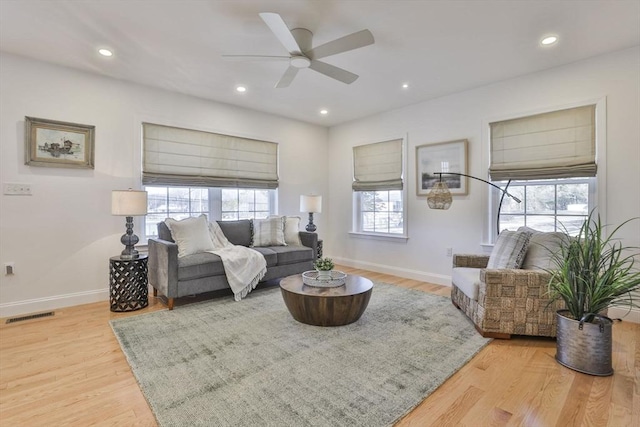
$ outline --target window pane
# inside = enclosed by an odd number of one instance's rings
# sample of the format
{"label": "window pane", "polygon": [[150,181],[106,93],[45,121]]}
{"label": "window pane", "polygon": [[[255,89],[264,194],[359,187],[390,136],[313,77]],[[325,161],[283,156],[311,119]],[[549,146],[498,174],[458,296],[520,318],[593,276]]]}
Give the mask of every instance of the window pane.
{"label": "window pane", "polygon": [[369,232],[374,232],[375,230],[374,226],[375,216],[373,212],[363,212],[362,215],[362,231]]}
{"label": "window pane", "polygon": [[373,192],[360,192],[361,206],[361,210],[364,212],[372,212],[374,211],[375,199],[375,193]]}
{"label": "window pane", "polygon": [[222,221],[231,220],[235,220],[239,219],[238,216],[237,212],[222,212],[221,219]]}
{"label": "window pane", "polygon": [[554,214],[555,210],[555,185],[531,185],[526,187],[526,209],[528,214],[536,213],[537,214]]}
{"label": "window pane", "polygon": [[168,196],[169,204],[168,211],[171,213],[175,213],[179,212],[188,213],[189,211],[189,188],[175,187],[177,188],[168,188]]}
{"label": "window pane", "polygon": [[145,219],[145,235],[148,237],[157,237],[157,223],[164,221],[167,216],[166,214],[148,214]]}
{"label": "window pane", "polygon": [[525,219],[524,215],[507,215],[501,214],[500,219],[500,231],[505,230],[510,230],[515,231],[520,227],[525,225]]}
{"label": "window pane", "polygon": [[557,186],[558,210],[559,213],[568,214],[588,214],[588,210],[589,188],[588,184],[566,184]]}
{"label": "window pane", "polygon": [[167,189],[163,187],[162,188],[156,187],[147,187],[146,190],[148,194],[148,213],[163,212],[167,212],[168,207],[167,204]]}
{"label": "window pane", "polygon": [[237,211],[238,209],[238,189],[221,189],[222,207],[222,212]]}
{"label": "window pane", "polygon": [[208,212],[209,208],[208,193],[209,195],[208,189],[204,188],[190,188],[191,212],[200,212],[204,213]]}
{"label": "window pane", "polygon": [[268,216],[269,208],[269,190],[255,190],[255,205],[256,215],[258,211],[260,211]]}
{"label": "window pane", "polygon": [[238,210],[241,212],[252,212],[255,210],[254,203],[254,194],[255,190],[251,190],[241,189],[239,192],[239,206]]}
{"label": "window pane", "polygon": [[[511,213],[516,214],[520,214],[524,213],[525,199],[525,195],[524,186],[509,186],[507,190],[510,194],[517,198],[521,200],[520,204],[510,197],[506,196],[504,197],[501,212],[509,214]],[[501,188],[505,188],[504,184]]]}
{"label": "window pane", "polygon": [[572,236],[577,236],[580,229],[586,219],[586,216],[559,216],[558,221],[557,230],[564,232]]}

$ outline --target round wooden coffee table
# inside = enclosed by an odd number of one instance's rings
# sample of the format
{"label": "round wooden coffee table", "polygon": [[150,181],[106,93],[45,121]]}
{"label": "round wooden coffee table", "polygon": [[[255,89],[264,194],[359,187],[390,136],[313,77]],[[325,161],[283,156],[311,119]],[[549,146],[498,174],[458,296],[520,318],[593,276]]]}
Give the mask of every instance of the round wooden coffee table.
{"label": "round wooden coffee table", "polygon": [[345,285],[331,288],[323,288],[307,286],[303,282],[301,274],[287,277],[280,281],[280,286],[284,301],[294,319],[302,323],[318,326],[338,326],[350,324],[358,320],[366,309],[372,293],[373,285],[371,281],[362,277],[348,274]]}

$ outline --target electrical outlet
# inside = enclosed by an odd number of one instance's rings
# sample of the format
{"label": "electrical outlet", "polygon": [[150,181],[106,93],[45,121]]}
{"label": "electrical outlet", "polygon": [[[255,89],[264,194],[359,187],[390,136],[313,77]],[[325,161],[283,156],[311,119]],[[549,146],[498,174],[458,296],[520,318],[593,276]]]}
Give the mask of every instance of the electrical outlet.
{"label": "electrical outlet", "polygon": [[28,196],[32,195],[31,186],[30,184],[22,183],[4,183],[4,195],[15,195]]}
{"label": "electrical outlet", "polygon": [[446,252],[447,257],[452,257],[452,248],[448,248],[447,247]]}
{"label": "electrical outlet", "polygon": [[15,274],[15,267],[13,262],[8,262],[4,264],[5,274],[6,275],[11,275]]}

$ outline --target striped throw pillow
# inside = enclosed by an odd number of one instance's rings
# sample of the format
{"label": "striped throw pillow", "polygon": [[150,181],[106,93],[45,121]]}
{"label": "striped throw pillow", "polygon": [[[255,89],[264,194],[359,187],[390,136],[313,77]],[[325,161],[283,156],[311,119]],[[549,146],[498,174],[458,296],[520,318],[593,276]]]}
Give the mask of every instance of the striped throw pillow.
{"label": "striped throw pillow", "polygon": [[285,217],[272,217],[274,218],[258,219],[253,220],[253,247],[276,246],[286,246],[284,231]]}
{"label": "striped throw pillow", "polygon": [[488,269],[500,269],[505,268],[512,269],[516,269],[520,268],[524,260],[532,233],[524,231],[511,231],[505,230],[500,233],[492,251],[487,266]]}

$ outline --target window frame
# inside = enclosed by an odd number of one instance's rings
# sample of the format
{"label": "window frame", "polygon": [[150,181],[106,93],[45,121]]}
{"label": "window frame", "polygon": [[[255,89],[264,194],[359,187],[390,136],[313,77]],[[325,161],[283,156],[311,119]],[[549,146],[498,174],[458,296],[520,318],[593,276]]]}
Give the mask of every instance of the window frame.
{"label": "window frame", "polygon": [[[143,191],[149,187],[166,188],[164,189],[173,188],[200,189],[204,188],[208,190],[208,212],[191,212],[191,208],[186,214],[190,216],[198,215],[204,213],[209,220],[222,220],[222,187],[173,186],[169,185],[165,186],[161,185],[148,185],[143,187]],[[267,216],[276,214],[277,198],[277,189],[269,189],[257,188],[253,189],[229,187],[229,189],[240,190],[268,191],[269,199],[269,211]],[[141,227],[142,231],[140,239],[145,243],[150,238],[156,238],[158,235],[147,235],[147,218],[143,216]],[[178,212],[167,212],[168,215]],[[191,197],[188,202],[191,206]],[[181,214],[185,214],[185,212],[179,212]]]}

